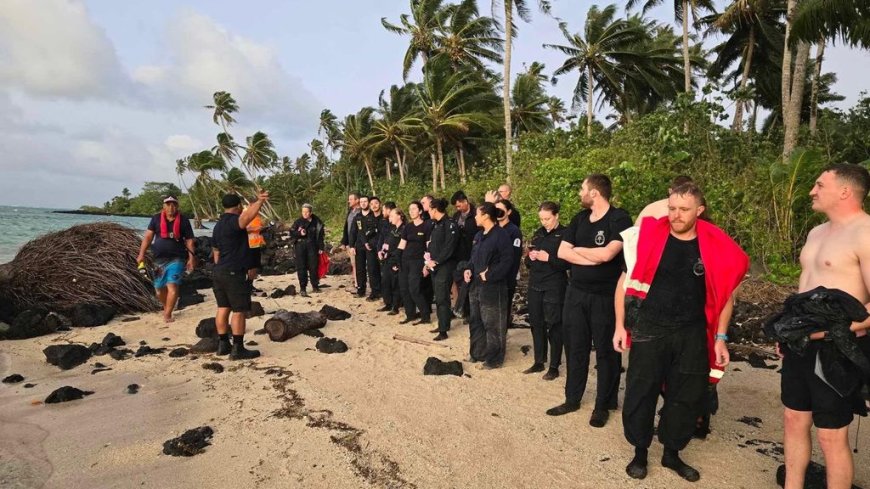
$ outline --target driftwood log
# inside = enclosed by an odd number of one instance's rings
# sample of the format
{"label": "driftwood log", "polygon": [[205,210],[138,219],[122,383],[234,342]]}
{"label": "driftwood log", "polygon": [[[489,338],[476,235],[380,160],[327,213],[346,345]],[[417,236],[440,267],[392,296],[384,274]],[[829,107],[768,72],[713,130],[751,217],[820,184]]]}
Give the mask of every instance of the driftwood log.
{"label": "driftwood log", "polygon": [[282,342],[294,337],[308,330],[321,328],[326,325],[327,320],[325,316],[319,312],[312,311],[304,313],[299,313],[291,311],[279,310],[269,319],[264,323],[264,328],[272,341],[278,342]]}

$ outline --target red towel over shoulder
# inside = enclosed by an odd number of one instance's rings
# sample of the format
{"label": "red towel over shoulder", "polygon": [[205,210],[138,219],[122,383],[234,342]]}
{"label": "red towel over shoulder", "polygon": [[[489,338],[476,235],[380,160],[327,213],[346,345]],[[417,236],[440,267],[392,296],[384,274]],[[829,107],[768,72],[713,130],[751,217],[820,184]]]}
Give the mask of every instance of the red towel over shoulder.
{"label": "red towel over shoulder", "polygon": [[[701,258],[705,266],[706,300],[705,313],[707,321],[708,351],[710,366],[710,383],[718,383],[724,374],[724,370],[715,364],[716,359],[713,347],[718,326],[719,316],[736,288],[740,284],[749,268],[749,258],[736,242],[718,227],[706,221],[698,220],[696,224]],[[645,299],[660,262],[670,231],[670,226],[667,216],[659,219],[648,217],[642,220],[638,240],[637,261],[627,281],[626,294]]]}

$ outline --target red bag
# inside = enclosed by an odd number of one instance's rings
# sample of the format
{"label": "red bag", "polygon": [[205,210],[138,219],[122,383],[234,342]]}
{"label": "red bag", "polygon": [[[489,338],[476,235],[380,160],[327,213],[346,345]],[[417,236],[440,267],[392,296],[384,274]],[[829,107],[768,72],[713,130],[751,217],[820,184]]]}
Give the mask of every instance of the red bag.
{"label": "red bag", "polygon": [[323,252],[319,254],[319,260],[318,275],[320,279],[327,275],[329,269],[330,261],[328,254],[329,253]]}

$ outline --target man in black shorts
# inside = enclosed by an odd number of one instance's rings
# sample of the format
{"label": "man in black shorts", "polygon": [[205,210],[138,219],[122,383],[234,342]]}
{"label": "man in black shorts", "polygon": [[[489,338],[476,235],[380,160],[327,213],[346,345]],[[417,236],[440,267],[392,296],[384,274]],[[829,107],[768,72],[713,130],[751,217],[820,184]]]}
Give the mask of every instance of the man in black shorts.
{"label": "man in black shorts", "polygon": [[[246,325],[246,314],[251,308],[251,296],[246,280],[249,257],[247,226],[258,214],[262,205],[268,200],[268,191],[259,193],[257,200],[242,211],[240,196],[233,194],[227,194],[221,199],[224,211],[213,231],[213,252],[214,256],[213,289],[218,308],[215,318],[217,331],[220,338],[217,355],[229,355],[232,360],[252,359],[261,356],[259,351],[246,349],[244,345],[244,337]],[[232,348],[230,344],[230,315],[232,311],[231,329],[233,338]]]}
{"label": "man in black shorts", "polygon": [[[870,310],[870,216],[862,209],[870,187],[870,173],[860,165],[836,164],[825,169],[817,179],[811,193],[812,209],[825,215],[828,220],[810,231],[800,257],[802,270],[799,283],[799,292],[806,292],[821,286],[842,291],[858,300]],[[805,472],[812,453],[811,427],[815,424],[827,471],[827,488],[850,488],[853,477],[853,463],[848,438],[848,427],[852,420],[856,400],[852,396],[842,397],[815,374],[816,352],[825,333],[812,334],[808,351],[803,358],[784,348],[781,384],[781,399],[784,406],[784,444],[786,471],[785,489],[803,488]],[[866,342],[870,319],[850,326],[859,343]]]}
{"label": "man in black shorts", "polygon": [[583,181],[579,195],[583,210],[574,217],[565,232],[558,250],[558,257],[572,265],[569,285],[567,289],[563,309],[563,339],[566,357],[567,374],[564,403],[548,410],[547,415],[556,416],[578,410],[586,387],[592,346],[594,343],[597,369],[597,392],[593,411],[589,423],[592,427],[604,427],[609,417],[609,410],[616,410],[620,379],[621,355],[613,350],[612,339],[615,327],[614,304],[614,292],[623,268],[621,232],[633,225],[627,212],[610,204],[612,190],[610,179],[604,174],[591,174]]}

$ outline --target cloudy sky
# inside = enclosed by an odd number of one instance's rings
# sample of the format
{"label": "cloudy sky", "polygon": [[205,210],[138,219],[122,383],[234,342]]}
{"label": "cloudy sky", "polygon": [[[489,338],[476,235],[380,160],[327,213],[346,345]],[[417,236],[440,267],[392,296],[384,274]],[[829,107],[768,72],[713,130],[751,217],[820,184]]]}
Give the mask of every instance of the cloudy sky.
{"label": "cloudy sky", "polygon": [[[382,16],[394,21],[408,9],[408,0],[250,0],[244,2],[221,0],[151,0],[145,3],[110,0],[2,0],[0,11],[0,205],[76,208],[83,204],[101,204],[126,186],[136,193],[145,180],[176,181],[175,159],[212,146],[217,131],[206,108],[214,90],[231,91],[241,108],[232,132],[239,140],[259,129],[273,137],[280,155],[298,156],[315,135],[319,110],[329,107],[339,116],[376,103],[379,90],[401,82],[401,62],[407,40],[385,31],[379,23]],[[561,54],[541,48],[543,43],[563,43],[555,20],[536,13],[531,24],[521,24],[514,54],[514,72],[534,60],[543,61],[550,71],[562,63]],[[848,98],[841,106],[848,107],[867,86],[870,58],[866,52],[829,48],[824,70],[836,72],[841,80],[835,89]],[[591,1],[555,0],[555,15],[567,21],[571,31],[579,30]],[[551,91],[569,101],[574,79],[565,79]],[[650,14],[663,21],[672,22],[672,15],[664,6]],[[479,0],[482,9],[488,12],[490,0]]]}

